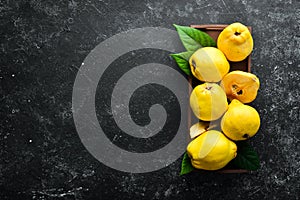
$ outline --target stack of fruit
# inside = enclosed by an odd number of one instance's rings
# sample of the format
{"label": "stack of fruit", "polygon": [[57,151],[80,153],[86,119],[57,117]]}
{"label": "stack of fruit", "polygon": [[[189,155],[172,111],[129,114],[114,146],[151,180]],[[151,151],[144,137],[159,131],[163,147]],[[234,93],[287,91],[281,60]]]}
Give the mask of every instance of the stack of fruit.
{"label": "stack of fruit", "polygon": [[218,37],[216,42],[207,34],[199,30],[193,28],[175,25],[179,35],[187,51],[177,54],[172,54],[172,56],[183,71],[201,81],[201,83],[194,88],[190,95],[190,105],[194,115],[200,120],[190,128],[190,135],[192,140],[188,145],[182,164],[181,174],[188,173],[194,169],[217,170],[225,167],[230,163],[236,167],[251,170],[257,169],[259,165],[258,157],[248,143],[238,142],[246,140],[255,135],[259,129],[260,125],[260,118],[258,112],[252,107],[245,104],[252,102],[256,97],[260,85],[258,77],[251,73],[237,70],[234,71],[230,70],[230,63],[243,61],[250,55],[253,49],[253,41],[251,33],[247,27],[240,23],[236,22],[225,27]]}

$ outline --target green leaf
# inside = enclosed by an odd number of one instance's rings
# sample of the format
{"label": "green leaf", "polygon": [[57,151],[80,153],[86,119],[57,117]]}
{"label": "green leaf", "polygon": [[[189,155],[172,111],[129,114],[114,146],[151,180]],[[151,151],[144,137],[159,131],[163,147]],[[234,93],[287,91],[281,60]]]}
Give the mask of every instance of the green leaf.
{"label": "green leaf", "polygon": [[232,161],[233,164],[242,169],[253,170],[257,170],[260,166],[260,162],[257,154],[251,146],[246,142],[237,142],[237,145],[238,149],[236,159],[235,157]]}
{"label": "green leaf", "polygon": [[194,168],[191,163],[191,161],[186,151],[185,154],[184,154],[181,166],[181,170],[180,175],[183,175],[189,173],[194,170]]}
{"label": "green leaf", "polygon": [[216,42],[206,33],[197,29],[186,26],[181,26],[174,24],[175,27],[183,44],[187,51],[195,51],[200,48],[203,47],[208,47],[208,46],[212,47],[216,47]]}
{"label": "green leaf", "polygon": [[186,52],[184,52],[176,54],[171,54],[172,57],[176,62],[179,67],[183,71],[188,75],[191,76],[192,74],[190,69],[189,60],[189,59],[194,52],[190,51]]}

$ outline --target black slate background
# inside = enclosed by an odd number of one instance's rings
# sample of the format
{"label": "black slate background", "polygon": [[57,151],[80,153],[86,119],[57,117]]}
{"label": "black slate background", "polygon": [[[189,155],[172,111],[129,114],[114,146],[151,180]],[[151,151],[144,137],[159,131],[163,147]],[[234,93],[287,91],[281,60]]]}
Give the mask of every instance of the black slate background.
{"label": "black slate background", "polygon": [[[0,36],[1,40],[0,55],[0,145],[0,199],[222,199],[299,199],[300,189],[299,177],[300,161],[299,129],[300,109],[300,83],[299,79],[300,67],[299,57],[300,37],[299,33],[300,13],[300,2],[295,0],[282,1],[210,0],[181,1],[177,0],[149,1],[126,0],[119,1],[107,0],[95,1],[71,0],[67,1],[29,0],[0,0]],[[120,172],[109,168],[94,159],[84,147],[77,134],[72,117],[72,89],[76,74],[83,60],[96,45],[117,33],[134,28],[150,26],[158,26],[173,29],[172,23],[184,25],[197,24],[220,23],[227,24],[238,21],[253,27],[253,35],[255,46],[252,56],[252,71],[260,78],[261,86],[258,97],[252,105],[261,113],[262,123],[259,133],[250,141],[257,151],[261,160],[261,168],[256,172],[245,174],[220,174],[210,173],[204,174],[194,173],[184,176],[178,176],[180,160],[161,170],[144,174],[135,174]],[[174,66],[176,65],[170,58],[158,57],[160,61],[165,61]]]}

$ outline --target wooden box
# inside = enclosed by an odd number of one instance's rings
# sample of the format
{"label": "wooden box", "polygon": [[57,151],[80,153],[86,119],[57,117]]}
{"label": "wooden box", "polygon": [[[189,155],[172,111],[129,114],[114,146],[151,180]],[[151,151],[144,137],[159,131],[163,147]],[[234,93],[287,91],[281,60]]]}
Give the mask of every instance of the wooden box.
{"label": "wooden box", "polygon": [[[189,26],[200,30],[207,33],[209,35],[217,42],[217,39],[222,30],[229,25],[223,24],[209,24],[205,25],[191,25]],[[249,72],[251,72],[251,53],[247,58],[242,61],[238,62],[233,62],[229,61],[230,65],[230,71],[239,70]],[[216,171],[216,172],[223,173],[245,173],[250,171],[243,169],[234,169],[228,168],[224,168]],[[189,82],[192,87],[189,87],[189,94],[191,94],[193,88],[201,83],[199,80],[193,77],[189,77]],[[188,127],[191,127],[192,123],[192,118],[193,113],[192,113],[191,109],[189,109],[188,114]],[[252,32],[251,26],[247,28]],[[201,171],[206,171],[204,170],[198,170]]]}

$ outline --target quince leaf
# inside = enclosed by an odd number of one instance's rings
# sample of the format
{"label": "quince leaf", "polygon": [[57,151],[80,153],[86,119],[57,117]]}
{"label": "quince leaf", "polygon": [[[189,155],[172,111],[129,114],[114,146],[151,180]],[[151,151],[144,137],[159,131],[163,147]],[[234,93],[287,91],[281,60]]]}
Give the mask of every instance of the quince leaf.
{"label": "quince leaf", "polygon": [[200,48],[205,47],[216,47],[216,42],[206,33],[197,29],[186,26],[181,26],[174,24],[175,27],[178,33],[183,45],[186,49],[188,51],[195,51]]}
{"label": "quince leaf", "polygon": [[190,157],[188,155],[186,151],[185,154],[184,154],[181,166],[181,170],[180,175],[183,175],[191,172],[195,169],[194,168],[191,163]]}
{"label": "quince leaf", "polygon": [[232,162],[234,165],[242,169],[252,170],[256,170],[259,169],[260,165],[260,163],[259,158],[257,154],[254,150],[247,142],[244,141],[236,143],[238,148],[236,159],[235,157],[232,161]]}
{"label": "quince leaf", "polygon": [[192,74],[190,69],[189,60],[189,59],[194,52],[190,51],[186,52],[183,52],[175,54],[171,54],[172,58],[174,59],[181,70],[184,71],[187,75],[191,76]]}

